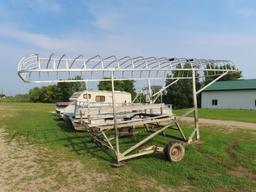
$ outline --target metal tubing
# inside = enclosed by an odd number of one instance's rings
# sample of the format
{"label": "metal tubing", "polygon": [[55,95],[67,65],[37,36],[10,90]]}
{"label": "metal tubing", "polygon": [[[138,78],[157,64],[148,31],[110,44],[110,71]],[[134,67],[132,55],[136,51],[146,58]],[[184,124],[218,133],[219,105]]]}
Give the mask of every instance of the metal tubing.
{"label": "metal tubing", "polygon": [[[22,80],[23,81],[27,83],[32,83],[30,82],[37,83],[49,83],[66,82],[94,82],[107,81],[111,81],[111,79],[88,79],[74,80],[70,79],[66,80],[34,80],[28,80],[21,75],[25,75],[22,73],[18,73],[18,74]],[[150,78],[144,77],[139,78],[135,77],[133,78],[115,78],[116,81],[129,80],[147,80]],[[157,80],[172,79],[178,79],[174,77],[169,77],[165,78],[163,77],[155,78],[153,77],[149,79],[152,80]],[[183,78],[178,78],[181,79],[192,79],[189,77],[185,77]]]}
{"label": "metal tubing", "polygon": [[66,55],[64,53],[59,60],[57,65],[57,69],[59,69],[59,66],[62,60]]}
{"label": "metal tubing", "polygon": [[[192,82],[193,86],[193,96],[194,112],[194,124],[196,132],[196,140],[199,140],[200,139],[199,128],[198,112],[197,100],[196,87],[196,76],[195,72],[197,71],[193,70],[192,71],[192,78],[193,84]],[[192,138],[188,138],[191,140],[192,140]]]}
{"label": "metal tubing", "polygon": [[[176,71],[191,71],[191,69],[189,68],[181,68],[167,67],[165,68],[86,68],[88,69],[81,68],[83,69],[78,68],[74,68],[70,69],[63,68],[55,69],[57,68],[49,69],[37,69],[39,68],[31,69],[25,69],[18,71],[23,73],[28,72],[68,72],[104,72],[102,71],[108,72],[117,71],[115,72],[132,71],[171,71],[169,72]],[[212,69],[208,69],[198,68],[193,70],[200,71],[215,71],[217,70]],[[218,69],[217,71],[220,72],[224,73],[228,70],[224,69]],[[232,69],[227,71],[231,72],[239,72],[238,70]]]}
{"label": "metal tubing", "polygon": [[228,71],[226,71],[226,72],[222,74],[218,77],[202,88],[195,93],[198,94],[214,83],[220,79],[228,73]]}
{"label": "metal tubing", "polygon": [[[154,137],[161,133],[175,123],[184,140],[187,140],[177,121],[188,115],[190,112],[194,112],[194,129],[188,139],[188,143],[191,143],[196,134],[196,140],[200,139],[198,115],[197,96],[202,91],[225,75],[229,72],[239,72],[239,70],[232,67],[228,68],[227,64],[232,65],[232,61],[222,60],[196,59],[178,58],[171,59],[169,58],[156,58],[152,57],[146,58],[140,56],[138,57],[132,58],[128,56],[118,59],[114,56],[112,56],[102,59],[100,55],[97,55],[88,59],[77,57],[75,59],[65,58],[66,67],[60,64],[65,55],[53,58],[53,54],[48,58],[43,58],[36,55],[37,61],[35,61],[35,55],[32,55],[22,58],[18,66],[18,76],[25,82],[33,82],[37,83],[46,82],[86,82],[86,88],[88,82],[103,81],[111,81],[112,87],[112,110],[108,111],[113,114],[114,123],[110,125],[104,124],[101,130],[96,130],[88,126],[91,131],[91,136],[108,148],[115,152],[116,159],[117,163],[124,160],[156,152],[156,150],[141,151],[134,154],[129,154],[140,147]],[[117,127],[128,126],[124,123],[116,121],[120,111],[116,105],[114,81],[119,80],[147,80],[149,85],[150,101],[152,103],[152,97],[159,96],[159,93],[178,81],[180,79],[192,79],[193,89],[193,102],[194,108],[181,116],[176,118],[170,115],[168,120],[162,119],[155,119],[152,118],[139,121],[135,119],[130,121],[131,124],[136,125],[146,124],[154,122],[161,123],[163,120],[169,124],[160,128],[153,133],[148,135],[137,143],[122,153],[120,153],[119,142],[119,131]],[[173,79],[174,81],[156,93],[152,94],[150,82],[152,80],[162,80],[164,79]],[[197,75],[201,73],[206,77],[214,75],[219,76],[210,83],[197,91],[196,88],[196,78],[201,78]],[[110,140],[104,132],[102,132],[102,136],[99,138],[95,131],[101,131],[114,128],[115,132],[115,144],[110,142]],[[48,74],[48,79],[41,80],[39,74],[39,81],[32,73]],[[80,72],[84,79],[78,80],[69,78],[76,74],[76,72]],[[54,76],[50,76],[49,74],[57,74],[62,72],[67,75],[62,79]],[[173,77],[167,73],[176,73],[177,71],[183,73]],[[111,72],[111,79],[104,79],[105,76],[104,71],[109,75]],[[78,68],[75,62],[82,62],[83,64],[82,68]],[[191,68],[185,68],[188,61],[191,65]],[[88,93],[87,96],[88,110],[93,110],[89,108]],[[90,115],[88,115],[88,122],[92,121]]]}
{"label": "metal tubing", "polygon": [[[69,68],[73,68],[72,67],[76,60],[77,61],[80,57],[84,57],[83,56],[82,54],[78,56],[74,59],[69,67]],[[67,61],[68,61],[68,60],[67,59]]]}
{"label": "metal tubing", "polygon": [[126,156],[122,156],[120,157],[120,161],[128,160],[129,159],[134,158],[145,155],[151,154],[156,152],[156,151],[152,149],[153,150],[144,151],[146,152],[141,152],[134,154]]}
{"label": "metal tubing", "polygon": [[160,93],[161,93],[169,87],[177,82],[179,79],[176,79],[176,80],[167,85],[168,86],[162,87],[162,89],[161,90],[154,94],[153,95],[152,97],[155,97],[153,101],[154,104],[160,95]]}
{"label": "metal tubing", "polygon": [[179,122],[175,122],[176,125],[178,129],[184,140],[185,142],[187,140],[185,135],[182,129],[178,123]]}
{"label": "metal tubing", "polygon": [[172,82],[166,86],[162,87],[161,90],[160,90],[156,93],[153,94],[153,97],[164,91],[166,89],[177,82],[179,79],[176,79],[176,80]]}
{"label": "metal tubing", "polygon": [[112,89],[112,102],[113,108],[114,124],[115,133],[116,145],[116,159],[118,164],[119,161],[119,157],[120,156],[119,152],[120,154],[119,149],[119,136],[117,124],[116,111],[115,101],[114,86],[114,73],[113,71],[111,75]]}
{"label": "metal tubing", "polygon": [[104,132],[103,130],[102,133],[102,134],[109,145],[114,151],[114,148],[110,141]]}
{"label": "metal tubing", "polygon": [[191,113],[194,112],[194,108],[192,108],[190,109],[182,115],[175,119],[178,121],[187,116]]}
{"label": "metal tubing", "polygon": [[152,100],[152,94],[151,83],[149,79],[148,80],[148,87],[149,95],[150,103],[154,102]]}
{"label": "metal tubing", "polygon": [[168,125],[160,129],[152,134],[145,138],[141,141],[130,148],[128,149],[124,152],[121,154],[124,156],[134,150],[139,147],[146,142],[155,136],[162,132],[169,127],[170,127],[171,124],[173,124],[173,122]]}

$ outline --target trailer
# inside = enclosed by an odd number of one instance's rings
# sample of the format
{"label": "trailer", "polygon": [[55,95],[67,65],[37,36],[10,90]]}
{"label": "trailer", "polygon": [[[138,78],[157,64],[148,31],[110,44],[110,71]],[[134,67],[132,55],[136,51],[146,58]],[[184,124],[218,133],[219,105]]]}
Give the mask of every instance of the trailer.
{"label": "trailer", "polygon": [[[69,99],[73,101],[69,105],[62,109],[62,116],[65,121],[71,124],[74,129],[78,131],[87,131],[86,127],[81,124],[81,118],[80,114],[82,109],[87,110],[88,108],[95,109],[93,108],[111,107],[112,105],[112,92],[110,91],[94,91],[88,90],[90,91],[84,90],[86,91],[76,92]],[[124,104],[128,104],[132,102],[131,99],[131,94],[127,92],[123,91],[115,91],[115,94],[117,98],[117,104],[121,105]]]}
{"label": "trailer", "polygon": [[[103,147],[102,149],[111,151],[115,159],[114,165],[118,167],[126,160],[131,159],[150,154],[162,152],[170,161],[175,162],[182,160],[185,153],[185,144],[200,143],[200,137],[199,122],[197,106],[197,97],[203,90],[229,73],[235,73],[239,71],[231,61],[223,60],[179,58],[155,57],[149,57],[145,58],[141,56],[132,58],[128,56],[121,58],[114,56],[103,58],[99,55],[89,58],[80,55],[74,59],[68,58],[64,55],[60,57],[56,57],[52,54],[47,58],[41,57],[37,54],[33,54],[22,58],[19,64],[18,71],[19,77],[25,82],[32,82],[37,83],[46,82],[50,83],[55,82],[71,82],[84,81],[87,85],[91,82],[100,81],[111,81],[112,87],[112,101],[111,105],[92,108],[89,104],[86,108],[78,107],[75,114],[79,120],[79,125],[83,126],[91,137],[93,141]],[[192,81],[193,101],[194,106],[182,115],[176,118],[164,104],[158,104],[154,103],[159,95],[167,88],[181,80]],[[118,103],[116,98],[114,81],[124,80],[145,81],[148,83],[149,95],[149,103],[128,103],[122,104]],[[194,128],[190,133],[185,134],[179,123],[181,119],[192,113],[194,114]],[[196,78],[206,78],[211,77],[212,81],[200,88],[196,88]],[[162,89],[153,94],[151,90],[152,81],[163,82]],[[137,139],[133,139],[134,143],[128,146],[122,140],[128,137],[133,137],[135,134]],[[154,144],[154,137],[159,137],[164,144],[161,146]],[[75,75],[80,75],[82,80],[74,80]],[[164,82],[167,78],[172,81],[165,86]],[[173,134],[172,130],[179,134]],[[138,138],[137,134],[142,134]]]}
{"label": "trailer", "polygon": [[[96,106],[110,105],[112,102],[112,92],[110,91],[101,91],[83,90],[85,91],[74,92],[70,97],[68,102],[57,102],[56,105],[56,115],[61,119],[69,118],[71,121],[75,113],[77,107],[87,107],[88,105],[98,107]],[[115,92],[117,99],[117,103],[131,103],[131,94],[127,92],[121,91],[115,91]]]}

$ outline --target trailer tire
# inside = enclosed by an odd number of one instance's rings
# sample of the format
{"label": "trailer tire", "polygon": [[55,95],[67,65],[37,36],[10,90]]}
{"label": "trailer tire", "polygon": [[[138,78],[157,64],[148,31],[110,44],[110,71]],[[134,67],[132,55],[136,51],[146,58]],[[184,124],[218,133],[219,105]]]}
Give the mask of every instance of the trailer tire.
{"label": "trailer tire", "polygon": [[184,158],[185,152],[185,148],[181,142],[175,141],[171,141],[170,143],[166,144],[165,148],[164,149],[164,153],[167,159],[171,161],[172,162],[176,162],[180,161]]}

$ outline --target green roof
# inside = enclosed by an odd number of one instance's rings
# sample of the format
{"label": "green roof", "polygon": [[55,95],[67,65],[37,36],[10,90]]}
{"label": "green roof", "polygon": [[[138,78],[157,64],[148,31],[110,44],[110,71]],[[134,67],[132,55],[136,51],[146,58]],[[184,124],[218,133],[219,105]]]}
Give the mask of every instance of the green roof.
{"label": "green roof", "polygon": [[224,81],[218,81],[214,83],[205,89],[204,91],[213,91],[236,90],[256,90],[256,79],[249,79],[247,80],[242,80]]}

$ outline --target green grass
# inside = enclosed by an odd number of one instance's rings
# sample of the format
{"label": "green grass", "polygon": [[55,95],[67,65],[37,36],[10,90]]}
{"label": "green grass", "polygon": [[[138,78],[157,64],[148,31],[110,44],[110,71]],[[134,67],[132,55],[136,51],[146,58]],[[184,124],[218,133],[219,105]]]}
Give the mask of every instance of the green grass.
{"label": "green grass", "polygon": [[[244,110],[226,109],[199,109],[199,117],[204,118],[214,119],[227,120],[231,120],[245,122],[251,122],[256,123],[256,110]],[[177,110],[172,111],[177,115],[181,115],[188,109],[181,109]]]}
{"label": "green grass", "polygon": [[[75,132],[63,122],[56,119],[49,111],[54,111],[54,105],[19,103],[0,103],[0,113],[6,115],[0,118],[0,127],[3,127],[9,134],[7,140],[16,139],[21,143],[25,140],[31,144],[46,146],[57,154],[64,154],[67,159],[78,159],[89,168],[106,173],[110,176],[113,180],[110,186],[104,186],[110,191],[122,191],[122,185],[128,187],[129,191],[141,191],[137,181],[153,177],[157,182],[156,186],[163,184],[172,188],[182,189],[185,185],[194,191],[256,191],[256,181],[245,174],[236,174],[236,167],[241,166],[251,174],[255,176],[256,172],[256,148],[255,141],[256,137],[255,132],[242,130],[227,131],[223,128],[201,127],[201,137],[204,144],[186,146],[186,155],[183,161],[176,163],[171,163],[165,159],[162,154],[149,155],[144,157],[127,161],[125,166],[118,169],[112,168],[110,165],[112,158],[93,143],[85,132]],[[137,135],[129,139],[124,139],[123,143],[125,147],[141,139],[142,135]],[[159,136],[152,141],[162,147],[168,141]],[[191,131],[190,125],[184,125],[186,134]],[[233,147],[229,147],[232,142],[237,144]]]}

